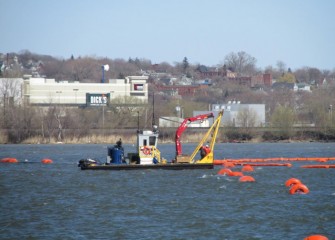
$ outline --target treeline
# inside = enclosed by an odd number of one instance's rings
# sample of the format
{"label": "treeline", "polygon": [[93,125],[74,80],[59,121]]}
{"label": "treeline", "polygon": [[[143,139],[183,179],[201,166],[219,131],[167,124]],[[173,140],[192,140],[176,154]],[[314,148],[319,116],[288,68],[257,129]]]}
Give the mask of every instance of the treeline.
{"label": "treeline", "polygon": [[[195,80],[199,79],[199,67],[205,65],[201,63],[190,63],[190,60],[186,57],[177,61],[172,64],[167,62],[154,63],[150,60],[136,57],[127,59],[113,59],[105,57],[89,56],[70,56],[64,59],[51,56],[38,54],[26,50],[18,53],[8,53],[6,54],[0,53],[0,60],[5,65],[0,70],[0,77],[21,77],[25,74],[37,74],[49,78],[54,78],[57,80],[69,80],[83,82],[100,82],[101,78],[101,66],[107,64],[110,66],[110,70],[105,73],[106,79],[111,78],[122,78],[126,76],[153,72],[160,73],[160,77],[164,77],[164,73],[169,76],[179,77],[184,74]],[[307,66],[296,69],[292,69],[282,61],[278,61],[275,67],[270,65],[262,69],[257,66],[257,59],[245,52],[242,51],[237,53],[233,52],[223,57],[222,63],[212,66],[206,67],[223,68],[235,72],[239,76],[253,76],[259,73],[271,73],[274,79],[278,81],[308,83],[316,86],[324,80],[334,81],[335,77],[335,65],[333,69],[319,69],[312,66]],[[214,77],[214,83],[224,79],[221,77]],[[154,80],[155,76],[150,79]]]}
{"label": "treeline", "polygon": [[[244,52],[228,54],[224,59],[225,68],[237,72],[240,76],[256,74],[262,72],[270,72],[275,80],[289,82],[304,82],[312,85],[312,91],[296,92],[285,89],[274,90],[270,89],[252,89],[246,86],[235,84],[221,77],[212,78],[213,84],[197,95],[180,98],[156,93],[154,114],[156,118],[156,125],[160,116],[177,116],[176,105],[182,108],[184,117],[192,116],[194,111],[209,110],[209,105],[215,103],[225,103],[234,99],[246,104],[266,104],[266,125],[260,127],[270,127],[268,131],[259,134],[255,113],[249,110],[241,111],[238,115],[235,123],[226,123],[223,141],[240,141],[257,139],[261,141],[282,140],[296,138],[312,138],[316,140],[332,140],[334,135],[335,117],[332,110],[335,105],[335,73],[328,70],[321,70],[310,67],[293,70],[287,68],[283,62],[278,62],[276,67],[269,67],[261,71],[256,67],[256,59]],[[120,106],[118,99],[114,99],[110,107],[100,108],[65,108],[57,105],[40,108],[26,105],[17,98],[9,97],[15,91],[14,86],[9,85],[0,87],[0,127],[2,131],[0,137],[0,143],[20,143],[34,141],[43,143],[60,142],[75,142],[86,141],[87,137],[96,133],[105,139],[108,131],[123,129],[150,127],[152,123],[152,108],[150,104],[139,108]],[[59,80],[74,80],[82,82],[99,82],[101,77],[101,65],[110,64],[110,71],[105,73],[107,78],[118,78],[130,75],[137,75],[143,73],[161,73],[159,78],[154,74],[150,75],[149,84],[150,98],[148,103],[151,103],[156,84],[160,84],[159,79],[165,76],[187,76],[193,79],[199,79],[198,72],[199,64],[190,64],[186,57],[173,65],[165,62],[154,65],[150,60],[133,58],[127,60],[90,57],[79,57],[71,56],[67,59],[59,59],[49,56],[39,55],[25,51],[17,54],[19,60],[15,61],[11,56],[15,54],[3,55],[2,59],[9,66],[0,73],[2,77],[21,77],[25,74],[31,74],[32,69],[42,76]],[[298,126],[309,126],[311,133],[297,131]]]}
{"label": "treeline", "polygon": [[[42,108],[24,105],[8,105],[0,110],[4,113],[0,115],[1,131],[0,143],[53,143],[57,142],[74,143],[93,143],[114,142],[114,138],[120,137],[133,140],[137,128],[151,129],[152,123],[157,124],[160,116],[172,116],[177,114],[175,108],[178,103],[185,109],[185,117],[192,116],[193,110],[206,110],[206,104],[189,100],[173,100],[159,96],[155,96],[155,108],[154,113],[155,119],[153,119],[152,109],[150,105],[139,107],[118,107],[112,103],[111,107],[97,108],[67,108],[55,105]],[[227,121],[220,131],[220,141],[226,142],[239,141],[273,141],[292,140],[335,141],[335,120],[331,112],[324,103],[327,99],[327,91],[323,90],[312,92],[302,110],[287,105],[278,103],[272,112],[267,108],[269,122],[264,126],[256,126],[255,113],[248,110],[239,112],[234,123]],[[161,129],[161,139],[168,142],[173,141],[175,129]],[[199,140],[197,133],[185,134],[189,141],[195,141]],[[309,121],[313,119],[313,124],[302,124]]]}

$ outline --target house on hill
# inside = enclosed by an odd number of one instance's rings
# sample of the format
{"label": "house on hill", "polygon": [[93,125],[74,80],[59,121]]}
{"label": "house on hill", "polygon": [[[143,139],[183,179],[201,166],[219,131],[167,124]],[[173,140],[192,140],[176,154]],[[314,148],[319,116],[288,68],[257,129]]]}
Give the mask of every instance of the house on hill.
{"label": "house on hill", "polygon": [[294,83],[282,82],[276,82],[272,84],[272,89],[274,90],[278,90],[276,91],[282,90],[286,91],[287,90],[292,90],[293,92],[294,88],[295,83],[294,85]]}
{"label": "house on hill", "polygon": [[226,77],[227,75],[227,70],[226,70],[223,68],[211,68],[204,65],[200,65],[199,67],[198,65],[197,71],[199,75],[199,77],[205,79],[205,78],[222,77]]}
{"label": "house on hill", "polygon": [[169,86],[161,85],[157,85],[156,87],[157,91],[163,92],[164,94],[172,96],[176,96],[178,95],[182,97],[185,96],[192,96],[201,95],[205,94],[205,91],[208,87],[208,85],[167,85]]}
{"label": "house on hill", "polygon": [[295,91],[302,91],[311,92],[311,86],[309,84],[305,83],[297,83],[296,85],[295,83],[294,90]]}

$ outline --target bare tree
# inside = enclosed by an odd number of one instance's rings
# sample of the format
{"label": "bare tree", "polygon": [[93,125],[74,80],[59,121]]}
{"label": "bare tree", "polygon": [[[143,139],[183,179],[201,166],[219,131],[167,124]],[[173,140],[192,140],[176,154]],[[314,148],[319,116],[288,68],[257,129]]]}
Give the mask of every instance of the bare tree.
{"label": "bare tree", "polygon": [[21,103],[21,101],[20,94],[21,96],[20,87],[21,83],[20,79],[12,78],[2,78],[0,82],[0,101],[2,105],[2,117],[3,121],[2,123],[5,129],[6,127],[7,129],[7,124],[9,123],[11,119],[10,119],[8,114],[10,109],[11,108],[16,105]]}
{"label": "bare tree", "polygon": [[276,63],[278,71],[282,74],[285,73],[286,69],[286,64],[284,62],[279,60],[278,62],[277,60],[277,65]]}
{"label": "bare tree", "polygon": [[130,60],[127,62],[123,59],[116,59],[109,62],[110,66],[110,73],[112,78],[120,78],[120,76],[126,76],[135,75],[138,71],[139,73],[141,69],[144,70],[142,67],[146,66],[146,64],[141,64],[141,61],[135,62],[135,60]]}
{"label": "bare tree", "polygon": [[173,66],[172,66],[167,62],[163,62],[159,64],[154,64],[153,67],[154,70],[159,73],[167,73],[172,72],[172,70]]}
{"label": "bare tree", "polygon": [[52,60],[44,62],[43,64],[43,68],[42,69],[41,74],[44,75],[49,78],[53,78],[58,80],[62,79],[63,80],[65,79],[72,80],[68,74],[67,76],[66,64],[68,63],[65,61],[56,59],[52,59]]}
{"label": "bare tree", "polygon": [[61,142],[64,138],[63,134],[63,118],[65,115],[65,110],[61,107],[55,105],[51,106],[51,105],[46,109],[41,109],[40,113],[42,118],[41,129],[42,127],[42,134],[44,137],[44,141],[48,142],[49,144],[54,136],[55,131],[57,131],[57,141]]}
{"label": "bare tree", "polygon": [[271,74],[273,79],[277,79],[281,77],[284,74],[285,70],[285,64],[283,62],[279,62],[279,68],[276,68],[272,66],[271,65],[266,67],[264,71],[265,73],[269,73]]}
{"label": "bare tree", "polygon": [[34,108],[30,107],[25,104],[21,104],[23,105],[14,105],[9,109],[8,114],[10,120],[7,126],[8,133],[8,137],[9,141],[16,143],[19,143],[23,141],[28,138],[32,137],[35,135],[34,131],[36,128],[36,116]]}
{"label": "bare tree", "polygon": [[90,57],[85,57],[75,60],[69,60],[66,64],[66,68],[68,72],[68,76],[71,76],[70,80],[73,80],[83,82],[98,81],[98,83],[100,79],[95,79],[97,75],[101,72],[101,65],[94,59]]}
{"label": "bare tree", "polygon": [[294,73],[294,74],[296,78],[297,82],[308,83],[309,83],[309,75],[308,70],[305,66],[304,68],[297,69]]}
{"label": "bare tree", "polygon": [[244,128],[251,128],[256,126],[257,116],[256,112],[254,110],[246,108],[245,108],[238,112],[236,119],[236,123],[240,126]]}
{"label": "bare tree", "polygon": [[257,62],[256,58],[255,58],[243,51],[236,53],[232,52],[226,56],[224,62],[228,69],[231,69],[241,75],[251,75],[255,73],[256,71],[256,62]]}

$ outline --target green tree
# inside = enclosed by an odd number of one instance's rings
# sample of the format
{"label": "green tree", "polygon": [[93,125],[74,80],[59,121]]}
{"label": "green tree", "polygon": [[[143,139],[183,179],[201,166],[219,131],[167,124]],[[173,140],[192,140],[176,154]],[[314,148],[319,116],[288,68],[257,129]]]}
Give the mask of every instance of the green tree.
{"label": "green tree", "polygon": [[186,72],[189,67],[189,63],[187,57],[184,57],[182,67],[183,65],[184,74]]}
{"label": "green tree", "polygon": [[293,134],[293,126],[296,120],[296,114],[294,110],[292,108],[280,105],[278,105],[275,109],[271,117],[271,126],[275,128],[275,130],[276,130],[274,135],[281,139],[289,139]]}
{"label": "green tree", "polygon": [[295,78],[294,74],[290,73],[292,72],[286,72],[288,73],[284,73],[281,77],[278,77],[280,78],[276,81],[281,82],[294,83],[296,82],[296,78]]}

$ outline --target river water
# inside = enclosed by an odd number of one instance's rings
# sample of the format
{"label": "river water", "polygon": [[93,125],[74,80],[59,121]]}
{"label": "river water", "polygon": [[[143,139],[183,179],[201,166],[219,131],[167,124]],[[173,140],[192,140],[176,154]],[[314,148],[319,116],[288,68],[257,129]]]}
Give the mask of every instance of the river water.
{"label": "river water", "polygon": [[[217,175],[220,167],[216,166],[214,170],[184,170],[180,171],[154,170],[114,171],[82,171],[77,166],[78,160],[86,157],[105,159],[107,145],[0,145],[0,158],[13,157],[21,161],[27,160],[31,163],[20,163],[16,164],[0,163],[0,239],[229,239],[287,239],[298,240],[313,234],[321,234],[335,240],[335,169],[310,169],[300,168],[300,164],[317,164],[311,163],[292,162],[293,167],[256,167],[254,172],[247,173],[255,178],[256,182],[240,183],[237,177]],[[287,143],[231,144],[215,145],[215,159],[234,158],[303,157],[335,157],[335,143]],[[290,195],[284,182],[291,177],[299,178],[309,189],[311,193],[304,195],[300,194]],[[174,144],[163,144],[159,146],[165,159],[172,159],[175,153]],[[195,144],[183,144],[184,153],[191,153]],[[55,162],[49,165],[39,163],[44,158],[50,158]],[[134,151],[134,145],[124,145],[126,151]]]}

